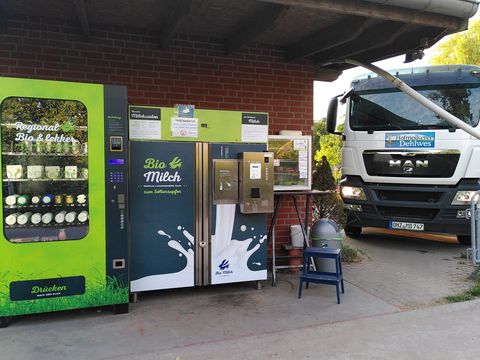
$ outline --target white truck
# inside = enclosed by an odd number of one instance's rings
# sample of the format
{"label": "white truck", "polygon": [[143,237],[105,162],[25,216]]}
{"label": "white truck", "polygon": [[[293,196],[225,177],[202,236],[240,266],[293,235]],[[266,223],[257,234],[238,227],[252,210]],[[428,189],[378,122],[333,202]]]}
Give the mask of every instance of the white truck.
{"label": "white truck", "polygon": [[[429,110],[380,76],[371,74],[354,80],[350,91],[344,94],[342,100],[347,102],[347,111],[343,136],[341,193],[347,213],[346,233],[351,236],[359,235],[364,227],[374,227],[454,234],[461,244],[471,244],[469,213],[470,201],[475,191],[480,190],[480,141],[465,131],[440,117],[437,112]],[[424,96],[477,131],[480,127],[480,67],[469,65],[452,65],[417,68],[391,73]],[[327,117],[327,130],[335,134],[338,96],[331,100]]]}

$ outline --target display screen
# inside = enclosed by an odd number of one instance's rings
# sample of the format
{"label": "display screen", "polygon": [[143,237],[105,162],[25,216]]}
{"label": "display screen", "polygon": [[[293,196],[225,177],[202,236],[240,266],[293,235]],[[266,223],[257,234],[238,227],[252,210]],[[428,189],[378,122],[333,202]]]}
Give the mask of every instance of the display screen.
{"label": "display screen", "polygon": [[49,241],[80,240],[88,233],[89,214],[88,209],[88,156],[87,109],[80,101],[33,98],[10,97],[2,102],[0,109],[2,160],[3,229],[6,239],[11,242],[22,243]]}

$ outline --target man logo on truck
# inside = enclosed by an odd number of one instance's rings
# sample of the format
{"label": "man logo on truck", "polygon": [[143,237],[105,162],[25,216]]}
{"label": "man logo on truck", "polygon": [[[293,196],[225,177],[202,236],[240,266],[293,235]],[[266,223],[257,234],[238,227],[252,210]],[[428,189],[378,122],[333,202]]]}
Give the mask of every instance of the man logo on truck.
{"label": "man logo on truck", "polygon": [[403,171],[403,173],[408,174],[412,174],[414,171],[415,167],[418,168],[422,167],[424,168],[428,168],[429,164],[428,160],[416,160],[414,165],[414,161],[408,160],[404,161],[402,165],[402,160],[389,160],[389,167],[402,167]]}

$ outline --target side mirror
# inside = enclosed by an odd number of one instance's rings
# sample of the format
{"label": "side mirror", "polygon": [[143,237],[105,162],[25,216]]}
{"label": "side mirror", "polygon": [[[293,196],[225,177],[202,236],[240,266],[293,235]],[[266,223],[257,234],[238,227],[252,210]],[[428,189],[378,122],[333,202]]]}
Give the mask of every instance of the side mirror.
{"label": "side mirror", "polygon": [[328,133],[337,134],[336,129],[337,110],[338,108],[338,97],[334,97],[330,100],[327,112],[326,125],[326,130]]}

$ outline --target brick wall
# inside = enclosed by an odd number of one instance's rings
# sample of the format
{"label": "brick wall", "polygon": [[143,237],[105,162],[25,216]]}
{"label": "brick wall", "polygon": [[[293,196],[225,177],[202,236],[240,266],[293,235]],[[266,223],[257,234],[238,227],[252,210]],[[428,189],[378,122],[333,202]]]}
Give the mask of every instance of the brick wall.
{"label": "brick wall", "polygon": [[[0,76],[21,77],[99,83],[123,84],[128,87],[129,102],[138,105],[171,106],[177,103],[190,103],[199,108],[268,112],[270,121],[270,134],[277,134],[280,129],[299,130],[310,135],[313,118],[313,83],[314,69],[312,64],[306,62],[286,63],[281,49],[259,45],[251,46],[232,56],[225,56],[225,44],[217,39],[181,36],[175,39],[168,50],[158,50],[158,35],[140,29],[105,26],[92,26],[90,41],[85,41],[78,27],[71,26],[60,20],[16,17],[7,19],[7,33],[0,34]],[[277,222],[277,239],[279,243],[288,241],[288,224],[295,223],[296,216],[291,201],[285,201]]]}

